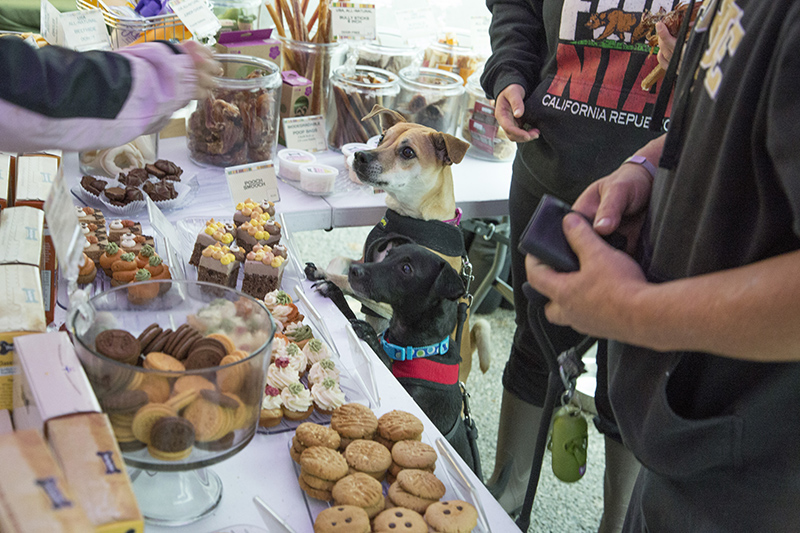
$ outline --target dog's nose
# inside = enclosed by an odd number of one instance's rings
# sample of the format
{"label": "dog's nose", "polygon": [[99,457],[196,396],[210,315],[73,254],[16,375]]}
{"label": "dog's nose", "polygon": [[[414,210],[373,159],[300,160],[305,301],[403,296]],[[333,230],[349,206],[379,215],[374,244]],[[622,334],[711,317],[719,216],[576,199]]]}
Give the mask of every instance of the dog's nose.
{"label": "dog's nose", "polygon": [[349,275],[355,278],[359,278],[364,277],[365,271],[362,264],[351,264],[349,271]]}
{"label": "dog's nose", "polygon": [[354,153],[354,160],[359,162],[362,163],[366,163],[369,161],[369,157],[367,155],[365,151],[359,151]]}

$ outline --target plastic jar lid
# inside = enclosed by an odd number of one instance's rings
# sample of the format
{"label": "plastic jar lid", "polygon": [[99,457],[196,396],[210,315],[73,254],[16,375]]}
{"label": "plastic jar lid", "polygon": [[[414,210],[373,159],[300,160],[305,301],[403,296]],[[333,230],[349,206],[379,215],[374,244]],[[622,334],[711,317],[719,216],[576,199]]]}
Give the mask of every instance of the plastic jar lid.
{"label": "plastic jar lid", "polygon": [[357,152],[362,151],[369,150],[373,147],[364,143],[348,143],[341,146],[341,151],[346,160],[348,156],[350,156]]}
{"label": "plastic jar lid", "polygon": [[443,96],[456,96],[464,93],[464,80],[459,76],[440,69],[430,68],[422,68],[406,67],[399,72],[400,82],[401,86],[417,92],[432,93]]}
{"label": "plastic jar lid", "polygon": [[316,162],[316,157],[311,153],[303,150],[295,149],[282,149],[277,153],[279,167],[278,175],[285,179],[296,181],[301,180],[300,167],[302,166]]}
{"label": "plastic jar lid", "polygon": [[299,169],[300,177],[300,186],[302,190],[312,194],[325,194],[333,191],[336,178],[339,173],[337,168],[327,165],[313,163],[301,165]]}

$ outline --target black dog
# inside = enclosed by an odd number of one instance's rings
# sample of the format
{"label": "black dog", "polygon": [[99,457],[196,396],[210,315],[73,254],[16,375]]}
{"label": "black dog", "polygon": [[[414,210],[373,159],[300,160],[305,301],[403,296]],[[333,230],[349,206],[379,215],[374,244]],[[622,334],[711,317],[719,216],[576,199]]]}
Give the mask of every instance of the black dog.
{"label": "black dog", "polygon": [[[458,299],[464,295],[465,289],[461,276],[441,257],[418,244],[404,244],[390,249],[382,262],[351,265],[348,277],[351,288],[358,295],[391,305],[393,313],[388,329],[379,340],[372,330],[372,338],[365,339],[372,347],[415,401],[473,470],[476,466],[467,436],[465,424],[461,416],[463,400],[458,380],[460,358],[458,342],[450,338],[458,320]],[[361,327],[360,336],[365,333]]]}

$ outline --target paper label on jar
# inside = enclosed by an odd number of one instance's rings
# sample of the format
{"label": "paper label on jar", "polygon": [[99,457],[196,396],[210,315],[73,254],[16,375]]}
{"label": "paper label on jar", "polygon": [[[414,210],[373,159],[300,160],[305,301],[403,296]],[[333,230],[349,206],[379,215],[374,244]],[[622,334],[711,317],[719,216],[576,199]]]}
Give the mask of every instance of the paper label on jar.
{"label": "paper label on jar", "polygon": [[375,4],[361,4],[345,2],[333,2],[331,5],[331,29],[334,41],[353,40],[366,40],[371,41],[376,39],[377,35],[376,27],[377,28]]}
{"label": "paper label on jar", "polygon": [[327,147],[325,125],[325,121],[323,115],[311,115],[311,116],[287,118],[282,119],[285,142],[287,148],[304,150],[310,152],[317,152],[326,151]]}
{"label": "paper label on jar", "polygon": [[250,198],[257,198],[279,203],[280,199],[275,169],[272,160],[224,168],[234,206],[245,201]]}
{"label": "paper label on jar", "polygon": [[428,7],[416,7],[414,8],[394,10],[394,17],[400,31],[406,38],[409,43],[426,43],[430,40],[431,36],[436,34],[437,30],[435,17],[432,10]]}
{"label": "paper label on jar", "polygon": [[204,0],[171,0],[169,5],[175,14],[194,36],[199,38],[210,37],[216,34],[221,27],[221,23],[208,5]]}
{"label": "paper label on jar", "polygon": [[494,116],[494,107],[480,102],[476,102],[473,108],[472,117],[469,122],[469,130],[472,138],[471,141],[472,145],[481,150],[490,154],[494,154],[494,139],[496,138],[498,130],[498,124]]}

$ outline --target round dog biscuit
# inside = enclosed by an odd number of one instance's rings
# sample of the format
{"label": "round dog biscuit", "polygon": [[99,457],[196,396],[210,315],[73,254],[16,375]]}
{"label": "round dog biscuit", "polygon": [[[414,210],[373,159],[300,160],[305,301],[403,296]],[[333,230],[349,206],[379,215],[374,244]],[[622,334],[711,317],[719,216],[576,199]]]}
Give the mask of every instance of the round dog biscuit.
{"label": "round dog biscuit", "polygon": [[412,440],[403,440],[398,442],[392,447],[391,454],[393,461],[399,468],[427,469],[434,466],[438,457],[434,448],[428,444],[420,441]]}
{"label": "round dog biscuit", "polygon": [[291,459],[292,459],[295,463],[300,464],[300,460],[302,452],[301,451],[297,451],[295,447],[291,446],[289,451]]}
{"label": "round dog biscuit", "polygon": [[138,390],[126,390],[117,393],[105,396],[100,400],[100,404],[104,411],[111,413],[134,413],[148,402],[148,396],[144,391]]}
{"label": "round dog biscuit", "polygon": [[390,485],[388,492],[388,497],[395,506],[407,508],[415,511],[423,515],[428,507],[429,506],[437,501],[437,500],[423,498],[408,493],[401,488],[397,480]]}
{"label": "round dog biscuit", "polygon": [[370,519],[364,509],[356,506],[344,505],[336,505],[323,510],[317,516],[314,523],[314,533],[370,533]]}
{"label": "round dog biscuit", "polygon": [[376,533],[394,533],[398,532],[413,533],[428,533],[428,527],[422,515],[412,510],[400,507],[395,507],[383,511],[376,516],[373,523],[373,531]]}
{"label": "round dog biscuit", "polygon": [[236,393],[240,388],[244,380],[247,369],[243,364],[226,367],[228,365],[241,361],[242,357],[237,354],[229,354],[221,359],[219,365],[221,368],[217,369],[216,380],[220,390],[226,392]]}
{"label": "round dog biscuit", "polygon": [[172,395],[174,396],[189,391],[195,391],[199,393],[202,390],[206,389],[211,390],[215,390],[215,385],[210,381],[204,377],[199,375],[183,375],[174,382]]}
{"label": "round dog biscuit", "polygon": [[191,330],[177,346],[172,354],[177,359],[182,361],[185,360],[196,341],[202,338],[201,334],[192,328]]}
{"label": "round dog biscuit", "polygon": [[397,481],[402,489],[410,494],[426,499],[440,500],[445,494],[446,490],[445,485],[432,473],[424,470],[410,469],[404,469],[397,474]]}
{"label": "round dog biscuit", "polygon": [[148,369],[171,372],[182,372],[186,370],[185,365],[173,357],[163,352],[154,351],[147,354],[143,364],[144,368]]}
{"label": "round dog biscuit", "polygon": [[378,422],[377,418],[371,409],[361,404],[355,403],[349,403],[341,406],[332,413],[331,418],[331,428],[338,432],[342,437],[350,439],[371,439],[377,430]]}
{"label": "round dog biscuit", "polygon": [[156,351],[162,351],[170,337],[172,330],[168,328],[169,329],[162,330],[160,334],[148,345],[148,350],[145,354]]}
{"label": "round dog biscuit", "polygon": [[187,449],[191,449],[195,441],[195,430],[192,424],[188,421],[180,417],[172,416],[159,418],[152,426],[150,433],[150,442],[149,447],[168,454],[179,453],[183,452]]}
{"label": "round dog biscuit", "polygon": [[299,425],[296,429],[295,437],[300,444],[304,447],[318,446],[322,446],[333,449],[338,449],[342,439],[336,431],[328,427],[313,423],[305,422]]}
{"label": "round dog biscuit", "polygon": [[378,433],[384,438],[395,442],[403,440],[415,439],[420,437],[424,429],[422,422],[414,415],[405,411],[393,410],[381,416],[378,420]]}
{"label": "round dog biscuit", "polygon": [[332,449],[320,446],[313,446],[303,450],[300,459],[301,466],[310,474],[326,480],[337,481],[346,475],[348,471],[347,463],[343,456],[337,451]]}
{"label": "round dog biscuit", "polygon": [[372,477],[362,473],[355,473],[344,477],[336,482],[331,492],[335,502],[338,504],[355,505],[366,509],[373,510],[378,504],[383,505],[382,484]]}
{"label": "round dog biscuit", "polygon": [[162,329],[157,323],[153,323],[144,329],[138,338],[139,344],[140,342],[140,347],[143,353],[148,353],[147,348],[155,339],[161,333]]}
{"label": "round dog biscuit", "polygon": [[197,441],[194,445],[198,448],[210,451],[221,451],[229,449],[233,445],[235,438],[235,432],[230,431],[219,439],[211,441]]}
{"label": "round dog biscuit", "polygon": [[434,531],[444,533],[469,533],[477,526],[478,518],[478,513],[474,506],[470,503],[459,500],[444,501],[437,502],[429,506],[424,515],[424,519]]}
{"label": "round dog biscuit", "polygon": [[392,462],[392,456],[388,449],[380,443],[370,440],[359,439],[352,442],[345,450],[344,456],[349,466],[358,471],[370,474],[377,473],[384,474]]}
{"label": "round dog biscuit", "polygon": [[226,409],[215,403],[209,401],[201,397],[199,397],[185,408],[182,414],[183,418],[191,422],[195,429],[195,437],[197,441],[213,441],[222,437],[232,429],[235,415],[231,409]]}
{"label": "round dog biscuit", "polygon": [[154,424],[162,418],[170,416],[177,416],[177,412],[169,406],[159,403],[149,403],[137,411],[132,423],[131,427],[134,437],[138,440],[146,444],[150,444],[151,438],[151,431]]}
{"label": "round dog biscuit", "polygon": [[199,395],[199,390],[191,389],[175,394],[173,390],[172,396],[165,403],[180,413],[185,408],[193,402]]}
{"label": "round dog biscuit", "polygon": [[320,500],[327,501],[332,501],[332,496],[330,491],[316,489],[308,485],[302,476],[298,478],[298,482],[301,488],[305,493],[313,498]]}
{"label": "round dog biscuit", "polygon": [[198,347],[198,345],[203,339],[194,343],[184,362],[187,370],[192,370],[210,368],[218,366],[224,355],[217,350],[206,347]]}
{"label": "round dog biscuit", "polygon": [[225,355],[233,353],[236,349],[235,344],[232,339],[225,334],[220,332],[207,335],[205,338],[213,339],[219,341],[223,346],[225,350]]}
{"label": "round dog biscuit", "polygon": [[208,389],[202,389],[200,392],[200,397],[223,408],[234,410],[238,409],[239,403],[231,397],[214,390]]}
{"label": "round dog biscuit", "polygon": [[135,365],[138,358],[141,352],[141,347],[137,338],[127,331],[119,329],[110,329],[100,332],[95,339],[95,346],[97,351],[103,355],[118,362]]}
{"label": "round dog biscuit", "polygon": [[153,374],[146,374],[139,372],[138,375],[142,376],[142,380],[135,388],[139,390],[143,390],[147,395],[151,403],[162,403],[166,402],[170,395],[170,383],[166,377]]}
{"label": "round dog biscuit", "polygon": [[321,490],[331,491],[336,482],[322,479],[307,473],[301,467],[301,476],[309,486],[316,489]]}

